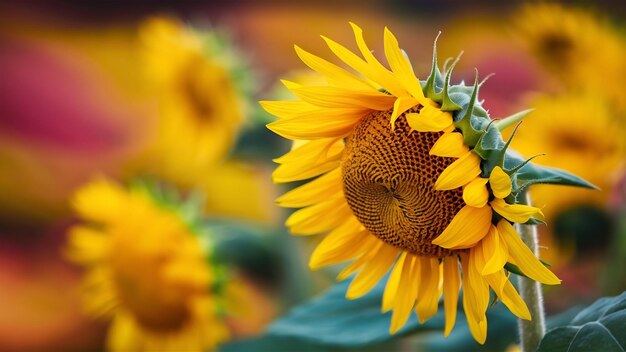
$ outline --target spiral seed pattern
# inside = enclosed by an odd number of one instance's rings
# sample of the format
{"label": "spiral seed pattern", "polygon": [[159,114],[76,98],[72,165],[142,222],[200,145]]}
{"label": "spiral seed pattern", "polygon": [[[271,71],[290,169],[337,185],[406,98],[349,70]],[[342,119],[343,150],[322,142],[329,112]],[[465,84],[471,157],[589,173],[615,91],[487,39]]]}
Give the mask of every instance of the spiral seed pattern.
{"label": "spiral seed pattern", "polygon": [[[386,243],[414,254],[441,258],[459,252],[443,248],[431,243],[433,239],[440,235],[458,212],[464,205],[461,188],[448,191],[435,191],[434,184],[441,172],[456,159],[429,155],[429,151],[442,133],[425,133],[412,130],[403,115],[395,122],[395,130],[392,131],[390,124],[391,111],[373,112],[360,121],[353,132],[347,139],[342,164],[344,192],[348,203],[354,214],[369,231]],[[418,111],[415,107],[407,112]]]}

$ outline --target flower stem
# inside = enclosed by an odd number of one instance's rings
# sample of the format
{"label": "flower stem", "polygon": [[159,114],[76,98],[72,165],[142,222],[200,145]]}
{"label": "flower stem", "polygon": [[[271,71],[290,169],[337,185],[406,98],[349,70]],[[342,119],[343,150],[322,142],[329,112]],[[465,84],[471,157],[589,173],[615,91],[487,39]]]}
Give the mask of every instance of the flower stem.
{"label": "flower stem", "polygon": [[[528,320],[520,319],[518,323],[521,347],[521,351],[526,352],[534,352],[538,349],[539,344],[545,333],[545,315],[543,307],[543,297],[540,283],[527,277],[519,276],[519,291],[522,298],[527,305],[533,320]],[[524,225],[518,224],[518,230],[523,241],[530,249],[534,253],[538,256],[538,234],[536,225]],[[526,191],[523,195],[523,202],[530,206],[530,197]]]}

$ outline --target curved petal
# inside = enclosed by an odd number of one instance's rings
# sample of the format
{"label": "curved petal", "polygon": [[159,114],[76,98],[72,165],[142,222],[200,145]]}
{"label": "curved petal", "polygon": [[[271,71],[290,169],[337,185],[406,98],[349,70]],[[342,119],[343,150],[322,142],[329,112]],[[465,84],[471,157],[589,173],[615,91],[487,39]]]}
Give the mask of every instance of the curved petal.
{"label": "curved petal", "polygon": [[521,319],[530,320],[531,316],[526,304],[516,290],[502,270],[501,271],[484,276],[485,279],[489,284],[500,299],[507,307],[510,311]]}
{"label": "curved petal", "polygon": [[454,249],[458,249],[471,247],[481,240],[487,233],[491,225],[492,211],[488,205],[481,208],[477,208],[469,206],[465,206],[459,211],[440,236],[431,242],[434,244],[445,248]]}
{"label": "curved petal", "polygon": [[382,111],[390,109],[394,104],[396,97],[373,90],[364,91],[328,86],[309,86],[290,89],[294,94],[303,100],[315,106],[326,108],[334,108],[357,109],[362,108]]}
{"label": "curved petal", "polygon": [[453,122],[451,114],[430,106],[423,106],[418,113],[410,113],[406,114],[406,118],[409,125],[413,130],[420,132],[440,132],[451,126]]}
{"label": "curved petal", "polygon": [[305,184],[282,195],[276,200],[277,204],[283,207],[299,208],[308,206],[328,199],[328,197],[338,193],[342,193],[341,168],[337,168]]}
{"label": "curved petal", "polygon": [[497,213],[501,215],[508,220],[513,222],[520,223],[525,223],[532,217],[542,220],[544,219],[544,215],[540,209],[535,207],[526,205],[518,204],[509,204],[504,200],[500,198],[495,198],[490,204]]}
{"label": "curved petal", "polygon": [[459,158],[464,155],[469,151],[469,147],[464,143],[464,139],[462,134],[458,132],[452,132],[450,133],[445,133],[438,139],[430,150],[429,154],[442,157],[452,157]]}
{"label": "curved petal", "polygon": [[545,284],[555,285],[561,282],[558,277],[543,265],[521,239],[514,227],[507,221],[503,219],[498,222],[497,227],[498,231],[506,243],[509,251],[509,255],[513,258],[520,269],[525,275],[535,280]]}
{"label": "curved petal", "polygon": [[366,262],[352,281],[346,293],[346,299],[355,299],[362,296],[371,290],[382,278],[389,270],[398,257],[399,251],[397,248],[386,244],[383,244],[379,251]]}
{"label": "curved petal", "polygon": [[396,99],[390,121],[392,129],[395,129],[395,122],[399,116],[407,110],[419,104],[417,100],[411,97],[401,97]]}
{"label": "curved petal", "polygon": [[357,44],[361,53],[369,65],[372,76],[374,81],[380,84],[388,91],[392,93],[395,97],[408,96],[409,93],[395,76],[376,59],[364,41],[362,29],[351,21],[350,24],[353,30]]}
{"label": "curved petal", "polygon": [[509,175],[505,172],[497,165],[492,171],[489,180],[490,185],[494,195],[497,198],[505,198],[511,193],[512,187],[512,183]]}
{"label": "curved petal", "polygon": [[484,256],[485,264],[481,271],[481,275],[486,275],[501,271],[507,261],[509,255],[507,246],[505,242],[501,240],[497,228],[492,224],[487,234],[483,239],[480,244]]}
{"label": "curved petal", "polygon": [[293,140],[304,139],[318,139],[336,137],[343,137],[349,134],[360,120],[362,118],[372,111],[370,109],[359,107],[352,108],[319,108],[295,115],[288,118],[281,119],[268,124],[267,127],[277,134],[285,138]]}
{"label": "curved petal", "polygon": [[440,295],[439,286],[439,276],[440,272],[438,259],[430,257],[422,257],[421,260],[420,286],[417,299],[415,310],[418,316],[419,323],[423,323],[436,314],[438,309],[438,303]]}
{"label": "curved petal", "polygon": [[330,138],[310,141],[305,144],[274,160],[276,162],[281,164],[272,174],[273,181],[277,183],[289,182],[311,178],[332,170],[338,168],[344,148],[343,143],[340,139]]}
{"label": "curved petal", "polygon": [[478,177],[465,186],[463,193],[463,198],[466,204],[475,207],[482,207],[486,205],[489,198],[489,193],[486,187],[487,179],[482,178]]}
{"label": "curved petal", "polygon": [[481,159],[474,152],[468,152],[450,165],[441,173],[435,183],[435,190],[448,190],[457,188],[466,185],[480,175],[481,171],[480,167]]}
{"label": "curved petal", "polygon": [[390,327],[390,333],[394,333],[404,326],[409,318],[413,310],[418,291],[419,283],[419,258],[408,253],[402,269],[402,289],[397,290],[397,293],[395,297]]}
{"label": "curved petal", "polygon": [[313,205],[296,211],[288,217],[285,223],[290,230],[292,234],[303,235],[312,235],[322,233],[332,229],[342,224],[352,213],[342,194],[341,196],[331,198],[324,202]]}
{"label": "curved petal", "polygon": [[485,313],[489,302],[489,287],[482,277],[475,269],[475,264],[469,261],[472,261],[471,254],[462,254],[461,258],[463,270],[462,283],[464,291],[463,298],[463,307],[466,314],[466,318],[472,335],[479,344],[484,344],[487,333],[487,321]]}
{"label": "curved petal", "polygon": [[443,287],[445,316],[446,318],[445,323],[444,336],[448,336],[451,332],[455,324],[460,286],[459,267],[457,256],[448,256],[443,259]]}
{"label": "curved petal", "polygon": [[423,101],[425,97],[418,79],[415,75],[408,58],[405,56],[400,48],[397,40],[391,31],[385,26],[384,33],[384,49],[387,60],[393,72],[399,81],[403,84],[405,88],[413,97],[419,101]]}
{"label": "curved petal", "polygon": [[332,85],[339,87],[351,89],[371,90],[375,89],[368,84],[365,80],[350,72],[349,72],[342,68],[306,51],[295,45],[294,47],[297,54],[302,61],[313,70],[323,75],[328,81]]}

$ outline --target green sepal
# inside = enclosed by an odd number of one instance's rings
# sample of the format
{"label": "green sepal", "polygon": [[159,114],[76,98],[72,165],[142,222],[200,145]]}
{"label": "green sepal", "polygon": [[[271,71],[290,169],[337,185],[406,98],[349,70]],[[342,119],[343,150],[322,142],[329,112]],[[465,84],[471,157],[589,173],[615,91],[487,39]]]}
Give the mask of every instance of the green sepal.
{"label": "green sepal", "polygon": [[508,127],[509,127],[522,121],[525,116],[529,113],[535,110],[533,109],[528,109],[513,114],[509,116],[495,120],[494,125],[501,131],[502,131]]}
{"label": "green sepal", "polygon": [[500,132],[491,122],[484,132],[474,148],[474,152],[484,160],[483,165],[483,177],[488,177],[495,166],[498,165],[502,151],[506,149],[505,144],[502,140]]}
{"label": "green sepal", "polygon": [[422,89],[426,97],[428,97],[435,101],[440,101],[440,93],[439,88],[443,88],[444,82],[443,77],[438,67],[437,56],[437,40],[442,32],[439,32],[433,44],[433,54],[432,65],[430,74],[427,79],[423,84]]}
{"label": "green sepal", "polygon": [[462,107],[454,102],[450,97],[449,92],[450,84],[450,80],[452,72],[458,60],[455,60],[447,71],[446,75],[443,89],[441,93],[441,110],[446,111],[457,111],[462,109]]}
{"label": "green sepal", "polygon": [[475,82],[473,87],[472,94],[466,107],[465,107],[454,116],[454,125],[456,128],[461,130],[465,144],[471,147],[474,147],[480,139],[483,133],[483,130],[489,122],[489,119],[482,119],[479,117],[474,116],[474,108],[477,104],[478,84],[478,73],[476,70],[476,75]]}
{"label": "green sepal", "polygon": [[[528,162],[519,156],[515,155],[511,152],[506,154],[504,165],[506,170],[517,170],[513,173],[515,176],[515,181],[514,188],[518,190],[534,184],[548,184],[563,185],[594,189],[598,189],[596,186],[581,178],[570,173],[557,168],[543,166]],[[524,165],[519,167],[522,163]]]}

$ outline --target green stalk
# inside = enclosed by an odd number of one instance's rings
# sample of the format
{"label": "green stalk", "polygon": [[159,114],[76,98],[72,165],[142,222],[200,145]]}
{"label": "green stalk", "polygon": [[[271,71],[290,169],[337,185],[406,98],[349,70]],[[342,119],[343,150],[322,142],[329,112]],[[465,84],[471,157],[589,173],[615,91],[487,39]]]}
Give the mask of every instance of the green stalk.
{"label": "green stalk", "polygon": [[[521,348],[521,352],[535,352],[537,349],[541,340],[545,334],[545,314],[543,306],[543,298],[541,284],[538,282],[527,277],[519,276],[519,291],[520,295],[527,305],[531,315],[531,320],[520,319],[518,324]],[[518,231],[523,241],[537,257],[538,255],[538,234],[536,225],[525,225],[517,224]],[[519,196],[523,197],[522,203],[530,205],[530,197],[526,191]]]}

